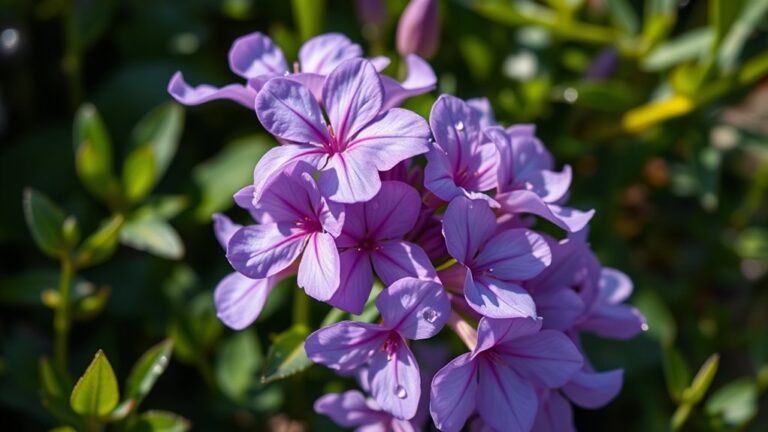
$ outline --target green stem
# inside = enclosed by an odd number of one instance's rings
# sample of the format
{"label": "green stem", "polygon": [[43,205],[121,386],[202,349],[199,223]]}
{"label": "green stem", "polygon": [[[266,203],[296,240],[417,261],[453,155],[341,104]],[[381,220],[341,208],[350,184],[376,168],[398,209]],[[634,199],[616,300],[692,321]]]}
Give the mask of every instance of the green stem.
{"label": "green stem", "polygon": [[55,359],[61,370],[67,371],[67,353],[68,347],[69,331],[71,326],[70,307],[70,296],[74,271],[74,267],[69,256],[64,256],[61,262],[61,271],[59,285],[59,302],[56,308],[54,318],[55,344]]}
{"label": "green stem", "polygon": [[310,302],[309,297],[299,290],[295,290],[293,302],[293,323],[303,325],[311,329],[310,316]]}

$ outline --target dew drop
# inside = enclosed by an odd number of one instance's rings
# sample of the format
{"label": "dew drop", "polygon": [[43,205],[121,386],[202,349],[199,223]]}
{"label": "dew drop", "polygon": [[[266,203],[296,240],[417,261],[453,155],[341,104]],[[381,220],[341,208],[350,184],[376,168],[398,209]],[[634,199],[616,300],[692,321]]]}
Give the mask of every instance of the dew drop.
{"label": "dew drop", "polygon": [[406,389],[402,386],[398,385],[394,388],[394,392],[396,396],[400,399],[404,399],[407,397],[407,393]]}
{"label": "dew drop", "polygon": [[289,76],[290,74],[290,72],[289,71],[285,71],[283,74],[283,76]]}
{"label": "dew drop", "polygon": [[533,190],[533,186],[532,183],[526,181],[524,185],[526,190]]}
{"label": "dew drop", "polygon": [[455,124],[455,128],[459,131],[465,130],[464,129],[465,125],[464,124],[462,121],[459,121]]}
{"label": "dew drop", "polygon": [[488,270],[491,274],[492,272],[493,274],[494,270],[493,268],[489,268]]}
{"label": "dew drop", "polygon": [[439,313],[433,309],[429,308],[430,309],[426,309],[423,313],[423,316],[426,321],[430,323],[434,323],[437,319],[439,315]]}
{"label": "dew drop", "polygon": [[641,330],[644,331],[648,331],[649,329],[649,325],[648,327],[647,323],[643,323],[641,326]]}
{"label": "dew drop", "polygon": [[152,371],[153,374],[158,375],[162,373],[164,369],[163,368],[160,364],[157,364],[153,366]]}

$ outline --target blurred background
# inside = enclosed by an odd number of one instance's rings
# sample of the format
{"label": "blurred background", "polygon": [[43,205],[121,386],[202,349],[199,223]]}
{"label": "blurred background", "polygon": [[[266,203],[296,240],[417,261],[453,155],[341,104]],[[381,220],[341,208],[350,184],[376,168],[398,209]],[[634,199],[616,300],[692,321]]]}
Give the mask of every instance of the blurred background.
{"label": "blurred background", "polygon": [[[323,393],[351,385],[318,365],[284,380],[271,380],[295,365],[278,362],[272,343],[291,345],[291,297],[299,291],[287,284],[276,289],[256,324],[242,333],[225,329],[216,319],[211,295],[218,280],[231,270],[211,231],[211,214],[232,209],[232,193],[250,181],[254,163],[274,142],[260,127],[254,113],[228,101],[187,108],[172,104],[165,89],[172,74],[181,69],[189,82],[222,85],[238,80],[227,68],[227,51],[234,38],[257,30],[269,34],[291,62],[304,39],[327,31],[342,32],[364,47],[367,55],[388,55],[394,62],[386,72],[398,78],[397,23],[407,1],[107,0],[1,0],[0,7],[0,416],[3,430],[38,431],[80,422],[67,403],[73,380],[81,375],[100,348],[113,368],[121,392],[142,405],[73,408],[111,411],[113,430],[193,430],[291,431],[340,429],[312,412],[312,402]],[[439,6],[438,49],[430,61],[438,77],[438,91],[409,100],[405,106],[426,116],[438,93],[489,98],[501,124],[532,122],[558,162],[574,166],[573,207],[596,209],[589,240],[603,264],[624,270],[635,282],[632,302],[646,314],[650,330],[631,341],[584,340],[586,349],[598,369],[625,367],[625,386],[619,397],[601,411],[576,411],[580,431],[768,430],[768,105],[768,0],[543,0],[539,1],[441,0]],[[308,315],[316,328],[329,308],[314,302]],[[241,211],[228,213],[244,221]]]}

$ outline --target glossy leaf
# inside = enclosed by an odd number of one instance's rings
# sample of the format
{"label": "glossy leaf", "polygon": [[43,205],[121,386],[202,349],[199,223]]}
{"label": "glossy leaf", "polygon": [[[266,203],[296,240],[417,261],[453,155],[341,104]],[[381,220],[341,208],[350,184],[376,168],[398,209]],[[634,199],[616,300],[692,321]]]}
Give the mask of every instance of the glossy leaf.
{"label": "glossy leaf", "polygon": [[99,229],[86,238],[78,251],[77,258],[78,267],[83,267],[96,265],[101,263],[113,255],[117,247],[120,233],[124,220],[123,215],[115,215],[103,222]]}
{"label": "glossy leaf", "polygon": [[158,107],[142,118],[133,130],[132,138],[135,148],[149,147],[153,156],[154,166],[154,174],[152,186],[163,176],[176,153],[184,123],[184,112],[180,105],[173,103],[167,103]]}
{"label": "glossy leaf", "polygon": [[26,189],[24,192],[23,204],[26,221],[29,228],[36,243],[40,250],[52,257],[59,257],[65,250],[65,243],[63,235],[63,227],[65,219],[65,215],[61,209],[43,194],[32,189]]}
{"label": "glossy leaf", "polygon": [[285,378],[291,376],[300,372],[312,365],[306,354],[304,348],[304,341],[309,334],[309,330],[306,326],[296,325],[288,330],[274,337],[272,345],[269,350],[266,361],[261,380],[263,383],[267,383]]}
{"label": "glossy leaf", "polygon": [[189,430],[191,426],[190,422],[186,419],[176,414],[170,412],[153,410],[142,414],[128,429],[129,432],[184,432]]}
{"label": "glossy leaf", "polygon": [[739,16],[730,28],[720,44],[717,61],[719,66],[723,72],[730,72],[734,70],[738,59],[749,37],[751,36],[768,12],[768,0],[746,0]]}
{"label": "glossy leaf", "polygon": [[677,332],[677,327],[669,308],[659,296],[653,290],[647,289],[638,291],[635,297],[634,304],[643,314],[649,324],[646,334],[662,343],[665,346],[669,346],[674,342]]}
{"label": "glossy leaf", "polygon": [[75,155],[76,171],[83,185],[95,196],[105,202],[115,201],[119,193],[119,187],[113,169],[113,155],[112,144],[107,129],[94,105],[84,103],[76,113],[73,129],[73,140]]}
{"label": "glossy leaf", "polygon": [[684,390],[682,394],[682,398],[686,403],[695,404],[702,400],[717,372],[719,361],[719,354],[712,354],[704,363],[694,377],[689,387]]}
{"label": "glossy leaf", "polygon": [[180,259],[184,254],[184,247],[178,234],[174,228],[164,220],[157,218],[148,217],[127,220],[120,231],[120,242],[127,246],[164,258],[173,259]]}
{"label": "glossy leaf", "polygon": [[70,378],[53,363],[46,358],[40,360],[39,375],[39,381],[41,392],[42,405],[59,421],[72,426],[82,426],[81,418],[75,413],[69,403],[69,397],[73,384]]}
{"label": "glossy leaf", "polygon": [[638,18],[631,5],[627,0],[608,0],[607,5],[611,18],[612,22],[624,32],[625,34],[632,35],[636,34],[639,28]]}
{"label": "glossy leaf", "polygon": [[113,369],[103,352],[99,350],[85,372],[75,385],[70,397],[70,404],[75,412],[82,415],[96,417],[102,417],[107,415],[117,406],[119,399],[119,389]]}
{"label": "glossy leaf", "polygon": [[683,394],[690,382],[691,378],[690,370],[678,350],[671,346],[664,349],[663,356],[663,366],[668,390],[671,397],[677,401],[682,400]]}
{"label": "glossy leaf", "polygon": [[150,145],[143,145],[133,150],[127,157],[124,163],[123,170],[123,177],[124,193],[129,202],[138,202],[147,195],[155,184],[158,176],[157,171],[157,164],[155,150]]}
{"label": "glossy leaf", "polygon": [[669,68],[674,65],[687,61],[695,60],[703,57],[709,53],[714,39],[714,34],[708,27],[689,31],[681,35],[658,46],[645,57],[643,59],[641,63],[642,68],[649,72],[664,70]]}
{"label": "glossy leaf", "polygon": [[244,402],[248,395],[249,391],[259,384],[259,375],[263,361],[262,352],[257,337],[251,329],[232,334],[219,348],[214,371],[216,380],[223,393],[233,400],[239,402]]}
{"label": "glossy leaf", "polygon": [[134,400],[137,407],[149,393],[159,377],[165,370],[168,365],[173,349],[173,342],[170,340],[165,340],[146,351],[134,366],[126,381],[125,394],[125,398]]}
{"label": "glossy leaf", "polygon": [[758,388],[753,378],[741,378],[727,384],[716,391],[708,400],[705,406],[706,412],[711,415],[719,416],[725,424],[732,426],[740,426],[745,424],[751,420],[757,413]]}

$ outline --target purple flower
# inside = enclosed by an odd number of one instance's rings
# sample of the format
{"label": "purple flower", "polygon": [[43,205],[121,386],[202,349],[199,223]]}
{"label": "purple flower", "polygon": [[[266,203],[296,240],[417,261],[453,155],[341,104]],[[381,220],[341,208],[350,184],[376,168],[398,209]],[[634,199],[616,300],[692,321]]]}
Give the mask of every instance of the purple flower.
{"label": "purple flower", "polygon": [[544,390],[539,396],[539,403],[538,410],[532,432],[576,432],[573,422],[573,413],[571,405],[568,400],[555,390]]}
{"label": "purple flower", "polygon": [[553,172],[554,164],[552,156],[535,136],[534,126],[520,125],[504,129],[497,127],[488,128],[486,132],[496,145],[499,153],[499,163],[497,171],[497,191],[496,200],[507,213],[530,213],[544,218],[567,231],[576,232],[584,228],[594,214],[594,210],[583,212],[558,205],[566,198],[572,175],[570,167],[566,166],[562,172]]}
{"label": "purple flower", "polygon": [[627,275],[615,269],[609,268],[603,268],[600,277],[597,298],[589,311],[575,327],[579,331],[586,331],[595,333],[604,337],[619,339],[630,339],[646,328],[645,318],[636,308],[622,303],[631,295],[633,288],[632,282]]}
{"label": "purple flower", "polygon": [[385,432],[389,431],[400,432],[415,432],[421,430],[421,426],[412,420],[402,420],[381,409],[374,399],[365,397],[362,393],[356,390],[351,390],[340,394],[334,393],[325,395],[315,402],[314,408],[317,413],[326,415],[341,427],[354,428],[358,432]]}
{"label": "purple flower", "polygon": [[227,257],[233,267],[240,273],[250,278],[261,279],[273,276],[286,269],[304,252],[298,268],[298,285],[314,298],[325,302],[332,297],[339,285],[339,256],[333,238],[339,235],[344,221],[343,206],[327,200],[319,191],[312,176],[313,169],[305,163],[300,163],[280,173],[256,204],[255,211],[260,216],[261,224],[242,227],[234,233],[228,243]]}
{"label": "purple flower", "polygon": [[371,393],[381,408],[399,419],[410,419],[415,416],[421,394],[419,367],[406,341],[430,338],[439,332],[447,320],[450,310],[450,305],[441,285],[435,282],[404,277],[391,285],[377,297],[376,304],[383,321],[381,325],[344,321],[316,331],[307,338],[305,345],[306,353],[311,360],[342,372],[350,372],[368,364]]}
{"label": "purple flower", "polygon": [[486,201],[474,200],[461,196],[450,201],[443,220],[443,232],[449,254],[457,260],[466,270],[464,285],[464,295],[470,306],[482,315],[493,318],[536,317],[536,307],[529,293],[521,286],[520,282],[534,277],[551,263],[551,251],[541,236],[525,229],[512,229],[496,232],[496,220]]}
{"label": "purple flower", "polygon": [[496,205],[491,198],[483,193],[496,187],[497,153],[495,145],[483,132],[484,113],[458,98],[443,94],[434,104],[430,116],[430,124],[435,140],[435,145],[427,155],[428,163],[425,170],[425,185],[430,191],[443,200],[448,201],[457,196],[466,196],[473,199],[486,199]]}
{"label": "purple flower", "polygon": [[439,46],[440,30],[440,26],[437,0],[411,0],[404,11],[398,23],[397,34],[397,50],[401,55],[416,54],[425,58],[431,58],[436,52]]}
{"label": "purple flower", "polygon": [[261,158],[254,170],[254,202],[258,201],[265,187],[274,180],[275,174],[296,161],[305,161],[321,171],[318,183],[320,191],[334,201],[345,203],[368,201],[378,193],[381,184],[377,172],[391,169],[400,162],[428,150],[429,131],[425,121],[413,112],[397,108],[382,110],[383,94],[381,80],[370,62],[360,59],[352,59],[341,64],[326,78],[322,91],[324,109],[331,124],[326,123],[322,109],[308,89],[295,81],[279,78],[272,79],[263,87],[256,99],[256,112],[264,127],[275,136],[289,143],[272,149]]}
{"label": "purple flower", "polygon": [[425,252],[416,244],[402,240],[403,236],[412,229],[418,218],[420,209],[420,199],[416,190],[404,183],[397,181],[384,181],[377,195],[369,201],[347,205],[345,209],[345,222],[341,233],[335,242],[339,249],[341,277],[339,289],[329,303],[343,310],[357,314],[361,313],[372,288],[373,282],[372,266],[384,284],[389,285],[404,277],[415,277],[423,279],[435,278],[436,274]]}
{"label": "purple flower", "polygon": [[477,345],[471,353],[462,354],[444,367],[437,373],[432,382],[430,411],[437,428],[446,432],[459,431],[473,412],[477,411],[483,422],[493,430],[514,431],[529,431],[533,425],[536,416],[538,402],[537,387],[556,388],[565,384],[582,365],[582,356],[567,336],[560,332],[552,330],[541,330],[541,320],[522,318],[503,320],[492,320],[484,318],[479,322]]}

